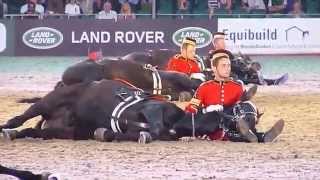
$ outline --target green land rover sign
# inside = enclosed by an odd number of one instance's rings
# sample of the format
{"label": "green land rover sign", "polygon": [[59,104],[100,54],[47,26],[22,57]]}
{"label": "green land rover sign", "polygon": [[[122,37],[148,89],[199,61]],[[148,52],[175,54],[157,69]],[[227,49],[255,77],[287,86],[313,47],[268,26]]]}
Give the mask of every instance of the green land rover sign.
{"label": "green land rover sign", "polygon": [[186,27],[181,29],[180,29],[173,33],[172,38],[173,42],[178,46],[181,46],[181,44],[183,40],[185,37],[189,37],[195,39],[197,43],[197,48],[202,48],[208,46],[212,41],[212,36],[211,32],[206,29],[199,27]]}

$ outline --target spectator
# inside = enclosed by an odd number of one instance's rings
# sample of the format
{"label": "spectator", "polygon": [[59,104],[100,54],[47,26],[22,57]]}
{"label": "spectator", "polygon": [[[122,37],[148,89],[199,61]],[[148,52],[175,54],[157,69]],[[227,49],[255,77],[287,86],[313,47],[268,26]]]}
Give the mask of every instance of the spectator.
{"label": "spectator", "polygon": [[292,11],[291,11],[288,13],[294,16],[292,17],[301,17],[304,13],[302,9],[302,5],[300,0],[295,0],[295,2],[294,2]]}
{"label": "spectator", "polygon": [[97,19],[115,19],[113,20],[117,21],[117,15],[116,11],[112,10],[112,4],[109,2],[105,2],[104,5],[104,7],[102,11],[97,15]]}
{"label": "spectator", "polygon": [[64,13],[64,9],[65,5],[63,1],[61,0],[48,0],[47,3],[47,12],[50,14],[62,14]]}
{"label": "spectator", "polygon": [[4,16],[4,15],[8,13],[8,7],[6,3],[1,0],[0,1],[0,18],[1,20]]}
{"label": "spectator", "polygon": [[220,0],[221,7],[227,10],[230,15],[232,13],[231,8],[232,10],[232,0]]}
{"label": "spectator", "polygon": [[3,19],[4,13],[4,2],[3,4],[2,0],[0,0],[0,19]]}
{"label": "spectator", "polygon": [[[44,7],[36,2],[38,1],[36,0],[27,0],[27,3],[22,6],[20,10],[20,13],[23,14],[30,14],[32,10],[28,8],[34,8],[35,15],[36,14],[44,14]],[[28,13],[26,12],[29,11]],[[34,5],[31,5],[32,4]]]}
{"label": "spectator", "polygon": [[136,17],[134,13],[132,13],[131,8],[128,2],[124,3],[123,3],[121,7],[120,14],[118,19],[125,20],[131,19],[135,19]]}
{"label": "spectator", "polygon": [[208,9],[209,13],[208,11],[209,15],[209,19],[211,19],[214,13],[215,9],[219,8],[219,0],[208,0]]}
{"label": "spectator", "polygon": [[65,10],[65,14],[69,15],[70,16],[76,16],[81,14],[80,9],[80,7],[77,3],[76,5],[76,0],[70,0],[70,1],[67,5],[66,3]]}
{"label": "spectator", "polygon": [[104,6],[103,1],[104,0],[94,0],[92,10],[93,8],[93,14],[97,14],[101,11],[103,10],[103,4]]}
{"label": "spectator", "polygon": [[130,3],[131,8],[135,14],[136,12],[137,14],[138,10],[142,9],[141,8],[141,4],[140,0],[128,0],[129,5]]}
{"label": "spectator", "polygon": [[258,9],[259,10],[266,10],[266,7],[263,1],[264,0],[242,0],[242,4],[243,3],[245,8],[249,11]]}
{"label": "spectator", "polygon": [[92,14],[93,12],[93,0],[78,0],[78,3],[81,8],[82,9],[84,14]]}
{"label": "spectator", "polygon": [[287,0],[269,0],[268,3],[268,9],[269,13],[283,13],[285,9],[287,4]]}

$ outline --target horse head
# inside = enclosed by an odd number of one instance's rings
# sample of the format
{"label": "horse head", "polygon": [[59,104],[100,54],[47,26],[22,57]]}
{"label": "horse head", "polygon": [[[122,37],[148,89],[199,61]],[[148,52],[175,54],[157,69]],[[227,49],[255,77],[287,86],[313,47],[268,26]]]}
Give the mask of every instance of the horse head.
{"label": "horse head", "polygon": [[250,129],[254,129],[256,124],[257,124],[261,115],[258,110],[254,103],[253,103],[250,101],[244,101],[237,104],[233,107],[232,112],[234,117],[242,117],[248,122]]}

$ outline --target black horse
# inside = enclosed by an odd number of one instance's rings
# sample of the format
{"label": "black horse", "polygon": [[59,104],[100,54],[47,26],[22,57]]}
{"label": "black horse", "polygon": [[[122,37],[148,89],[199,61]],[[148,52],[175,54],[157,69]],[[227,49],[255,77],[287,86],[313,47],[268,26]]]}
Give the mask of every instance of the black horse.
{"label": "black horse", "polygon": [[19,170],[18,170],[11,168],[5,167],[1,165],[0,166],[0,174],[8,175],[16,177],[22,180],[59,180],[59,176],[55,174],[46,173],[40,174],[35,174],[29,171]]}
{"label": "black horse", "polygon": [[[251,83],[259,85],[280,85],[286,82],[288,78],[288,74],[287,73],[276,79],[268,79],[264,78],[261,74],[261,70],[262,66],[259,62],[254,62],[249,56],[241,54],[234,56],[230,53],[231,62],[232,70],[232,76],[234,79],[238,79],[242,81],[246,84]],[[154,50],[146,52],[134,52],[124,56],[119,59],[134,61],[139,63],[144,64],[148,63],[158,67],[160,69],[165,69],[168,62],[171,57],[178,53],[177,51],[165,49],[158,50]],[[207,57],[202,58],[198,56],[196,58],[207,80],[212,80],[212,73],[210,59],[213,56],[209,54]]]}
{"label": "black horse", "polygon": [[108,80],[120,79],[128,82],[141,89],[157,94],[168,95],[172,97],[172,100],[178,100],[179,96],[181,92],[187,92],[191,94],[197,88],[199,84],[191,81],[189,77],[181,73],[175,72],[170,72],[158,70],[151,66],[138,64],[134,62],[128,61],[120,61],[122,60],[115,61],[106,59],[98,63],[90,61],[84,61],[74,65],[70,67],[63,73],[62,78],[62,82],[66,85],[70,85],[75,83],[97,81],[103,79],[110,79]]}
{"label": "black horse", "polygon": [[[190,135],[190,129],[194,128],[198,135],[203,135],[214,131],[221,126],[221,116],[217,116],[217,113],[198,114],[195,123],[191,123],[191,115],[187,114],[175,105],[166,101],[154,99],[154,95],[149,94],[118,81],[103,80],[99,82],[85,82],[59,88],[51,92],[29,108],[22,114],[11,119],[7,123],[0,127],[5,137],[9,139],[29,137],[40,137],[46,139],[54,138],[67,139],[90,139],[94,137],[108,141],[116,140],[128,140],[146,142],[150,142],[151,139],[168,140],[176,140],[181,137],[186,135]],[[5,130],[18,127],[28,120],[39,115],[43,117],[47,124],[42,128],[30,128],[19,131]],[[249,130],[246,125],[242,125],[242,134],[246,136]],[[254,124],[249,123],[248,127],[255,128]],[[237,119],[236,123],[243,122],[243,119]],[[223,122],[228,127],[232,127],[227,123]],[[251,114],[247,112],[246,116]],[[251,113],[256,115],[258,113]]]}
{"label": "black horse", "polygon": [[[153,95],[131,87],[119,81],[104,80],[92,82],[85,82],[62,87],[54,90],[34,104],[22,114],[11,119],[4,125],[0,126],[0,130],[4,130],[4,135],[9,138],[40,137],[46,139],[54,138],[67,139],[88,139],[93,138],[94,131],[99,128],[105,128],[111,131],[113,130],[119,139],[137,140],[142,136],[146,136],[141,131],[148,131],[153,139],[160,139],[164,140],[171,139],[169,131],[173,124],[184,116],[184,112],[173,104],[165,101],[152,98]],[[42,116],[47,123],[46,128],[29,128],[18,132],[5,130],[21,126],[24,122],[36,116]]]}

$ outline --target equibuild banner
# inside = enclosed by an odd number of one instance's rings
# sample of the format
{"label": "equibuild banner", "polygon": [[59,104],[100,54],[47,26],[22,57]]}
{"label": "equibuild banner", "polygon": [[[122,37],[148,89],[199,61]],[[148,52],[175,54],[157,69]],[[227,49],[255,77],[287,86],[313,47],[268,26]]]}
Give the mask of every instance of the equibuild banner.
{"label": "equibuild banner", "polygon": [[311,54],[320,53],[320,37],[319,33],[320,25],[320,19],[286,18],[282,19],[218,19],[218,30],[226,33],[226,38],[227,48],[233,52],[241,52],[247,54]]}
{"label": "equibuild banner", "polygon": [[139,20],[121,21],[115,22],[111,20],[83,20],[79,19],[61,20],[16,20],[16,44],[15,53],[19,56],[83,56],[87,55],[89,49],[96,48],[102,48],[104,56],[115,56],[124,55],[131,52],[138,51],[145,51],[151,49],[174,49],[178,50],[183,38],[190,37],[197,39],[197,52],[201,54],[206,54],[211,47],[212,36],[211,32],[217,31],[217,20],[173,20],[169,19],[149,20]]}

